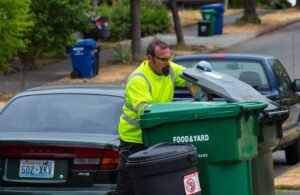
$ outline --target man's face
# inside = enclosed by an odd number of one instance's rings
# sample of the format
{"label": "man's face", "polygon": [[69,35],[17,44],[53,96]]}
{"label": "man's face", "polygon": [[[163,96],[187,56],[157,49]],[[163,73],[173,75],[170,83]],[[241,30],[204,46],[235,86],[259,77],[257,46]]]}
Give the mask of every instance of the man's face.
{"label": "man's face", "polygon": [[168,76],[170,72],[170,62],[172,58],[172,54],[169,48],[161,49],[160,47],[156,46],[154,52],[155,55],[153,56],[148,55],[149,65],[154,72],[159,75],[161,75]]}

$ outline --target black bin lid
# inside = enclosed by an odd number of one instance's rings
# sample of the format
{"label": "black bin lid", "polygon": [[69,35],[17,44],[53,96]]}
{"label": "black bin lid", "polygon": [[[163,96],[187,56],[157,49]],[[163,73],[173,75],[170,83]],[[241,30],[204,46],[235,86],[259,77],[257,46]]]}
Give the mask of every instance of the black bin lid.
{"label": "black bin lid", "polygon": [[143,176],[151,174],[156,174],[170,171],[174,171],[179,170],[197,165],[197,153],[195,147],[191,145],[183,144],[164,143],[160,143],[153,146],[147,149],[133,154],[129,156],[126,165],[129,169],[130,175],[135,177],[139,176]]}

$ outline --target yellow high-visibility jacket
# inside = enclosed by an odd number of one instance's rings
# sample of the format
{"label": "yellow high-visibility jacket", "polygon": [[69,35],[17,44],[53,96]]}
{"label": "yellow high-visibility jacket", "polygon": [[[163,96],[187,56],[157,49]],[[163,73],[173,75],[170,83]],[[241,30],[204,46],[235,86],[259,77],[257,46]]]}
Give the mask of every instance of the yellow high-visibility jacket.
{"label": "yellow high-visibility jacket", "polygon": [[142,138],[142,131],[139,124],[140,116],[143,112],[145,108],[154,103],[167,102],[172,101],[174,94],[174,90],[175,86],[184,87],[186,84],[185,80],[179,77],[179,74],[183,72],[184,67],[171,62],[170,63],[171,68],[169,76],[159,75],[155,74],[149,66],[147,59],[130,75],[127,81],[126,92],[125,104],[123,106],[123,113],[120,118],[120,121],[118,129],[120,136],[121,140],[128,142],[135,143],[143,143]]}

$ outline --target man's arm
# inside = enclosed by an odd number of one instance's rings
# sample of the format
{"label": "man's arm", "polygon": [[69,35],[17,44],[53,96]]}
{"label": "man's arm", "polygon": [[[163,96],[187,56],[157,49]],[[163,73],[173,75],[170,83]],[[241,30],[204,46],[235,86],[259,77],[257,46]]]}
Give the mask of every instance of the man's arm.
{"label": "man's arm", "polygon": [[126,99],[128,103],[132,105],[133,109],[137,112],[138,116],[139,116],[143,113],[144,109],[148,107],[152,102],[152,96],[150,93],[150,87],[146,81],[143,77],[137,76],[137,77],[130,79],[129,83],[127,84],[126,95]]}

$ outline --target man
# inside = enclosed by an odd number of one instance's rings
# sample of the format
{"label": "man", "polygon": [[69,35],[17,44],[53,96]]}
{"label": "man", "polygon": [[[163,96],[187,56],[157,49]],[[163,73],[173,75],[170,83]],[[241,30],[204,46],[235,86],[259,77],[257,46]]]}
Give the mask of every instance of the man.
{"label": "man", "polygon": [[134,195],[134,191],[133,186],[129,178],[125,165],[127,157],[131,154],[145,149],[142,139],[142,131],[139,125],[139,120],[141,115],[146,108],[153,103],[166,102],[172,101],[174,93],[175,86],[186,86],[186,81],[178,76],[183,70],[185,68],[170,61],[173,56],[168,46],[165,42],[155,39],[149,43],[147,50],[147,60],[141,63],[139,67],[130,75],[127,81],[125,103],[123,107],[123,113],[120,118],[119,129],[118,128],[121,140],[119,151],[121,158],[119,169],[119,173],[117,181],[117,189],[116,193],[119,195]]}

